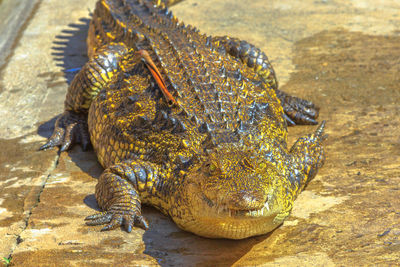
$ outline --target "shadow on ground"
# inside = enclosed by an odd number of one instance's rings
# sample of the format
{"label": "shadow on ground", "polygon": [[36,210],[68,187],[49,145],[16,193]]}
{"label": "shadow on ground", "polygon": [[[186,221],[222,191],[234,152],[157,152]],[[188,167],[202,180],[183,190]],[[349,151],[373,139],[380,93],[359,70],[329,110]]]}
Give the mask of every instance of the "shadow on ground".
{"label": "shadow on ground", "polygon": [[263,236],[249,238],[242,240],[210,239],[197,236],[188,232],[180,230],[173,222],[170,218],[162,215],[156,209],[149,207],[145,207],[144,214],[150,221],[151,228],[144,233],[143,238],[145,245],[145,249],[143,253],[155,258],[161,266],[231,266],[245,255],[256,245],[268,239],[271,233]]}
{"label": "shadow on ground", "polygon": [[52,52],[51,54],[54,58],[58,66],[62,67],[62,69],[69,85],[75,75],[79,70],[88,60],[87,55],[87,50],[86,39],[88,31],[90,19],[88,18],[82,18],[78,21],[81,23],[73,23],[68,25],[68,29],[63,30],[60,34],[56,36],[56,39],[53,43]]}
{"label": "shadow on ground", "polygon": [[[67,29],[63,30],[56,38],[53,43],[51,55],[57,63],[56,65],[62,68],[62,73],[49,72],[40,74],[40,77],[46,79],[48,88],[50,90],[54,87],[64,83],[64,81],[53,82],[60,75],[64,76],[69,85],[80,69],[87,61],[87,50],[86,39],[88,31],[90,19],[88,18],[81,18],[78,23],[73,23],[69,24]],[[39,125],[37,133],[41,136],[48,138],[50,137],[54,129],[54,124],[58,116],[56,116],[50,120]]]}

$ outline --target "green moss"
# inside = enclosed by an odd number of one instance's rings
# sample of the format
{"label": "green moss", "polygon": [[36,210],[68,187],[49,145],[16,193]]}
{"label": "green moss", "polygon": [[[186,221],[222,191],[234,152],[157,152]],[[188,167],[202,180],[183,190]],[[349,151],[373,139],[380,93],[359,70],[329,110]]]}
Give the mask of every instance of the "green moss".
{"label": "green moss", "polygon": [[[11,260],[11,258],[7,258],[3,257],[2,260],[5,266],[8,266],[10,264]],[[0,0],[0,4],[1,2],[1,0]]]}

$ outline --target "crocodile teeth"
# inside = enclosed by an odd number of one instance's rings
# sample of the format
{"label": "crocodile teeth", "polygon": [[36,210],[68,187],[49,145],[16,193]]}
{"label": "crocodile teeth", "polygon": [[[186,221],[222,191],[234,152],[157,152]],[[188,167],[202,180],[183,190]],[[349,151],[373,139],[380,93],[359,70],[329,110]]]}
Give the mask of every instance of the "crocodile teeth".
{"label": "crocodile teeth", "polygon": [[264,207],[267,211],[270,211],[270,208],[268,202],[265,202]]}

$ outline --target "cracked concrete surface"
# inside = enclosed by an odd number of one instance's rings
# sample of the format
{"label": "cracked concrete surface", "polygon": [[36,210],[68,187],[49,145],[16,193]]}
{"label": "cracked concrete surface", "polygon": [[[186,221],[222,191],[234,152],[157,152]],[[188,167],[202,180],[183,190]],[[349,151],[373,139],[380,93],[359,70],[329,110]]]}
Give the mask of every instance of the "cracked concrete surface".
{"label": "cracked concrete surface", "polygon": [[[400,124],[400,4],[395,0],[383,0],[378,3],[372,0],[277,1],[273,0],[231,1],[227,0],[203,1],[186,0],[172,9],[177,17],[211,35],[229,35],[248,40],[266,51],[274,66],[282,89],[295,95],[312,100],[321,107],[321,118],[326,120],[329,137],[326,142],[327,160],[325,166],[296,201],[291,217],[279,228],[270,234],[240,241],[204,239],[179,230],[171,220],[152,208],[145,208],[144,213],[153,228],[145,232],[139,228],[129,234],[123,231],[99,232],[100,227],[86,227],[82,219],[96,210],[97,206],[93,196],[96,178],[103,172],[92,151],[83,153],[78,146],[69,152],[58,155],[56,150],[40,152],[36,150],[51,133],[55,117],[62,111],[64,96],[75,69],[83,65],[86,60],[85,41],[90,10],[94,8],[95,0],[79,1],[42,0],[26,22],[16,44],[9,51],[10,55],[1,69],[0,92],[0,257],[12,257],[11,264],[17,266],[91,266],[95,265],[228,266],[276,266],[396,265],[400,260],[400,138],[398,131]],[[289,130],[291,142],[304,133],[310,132],[313,127],[296,127]]]}

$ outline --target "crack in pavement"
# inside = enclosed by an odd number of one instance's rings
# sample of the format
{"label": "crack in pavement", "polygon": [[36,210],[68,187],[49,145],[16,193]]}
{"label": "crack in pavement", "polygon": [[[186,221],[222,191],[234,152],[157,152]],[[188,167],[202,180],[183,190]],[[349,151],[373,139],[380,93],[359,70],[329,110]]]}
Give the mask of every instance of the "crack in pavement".
{"label": "crack in pavement", "polygon": [[[56,155],[50,166],[40,177],[43,177],[38,189],[36,186],[32,188],[25,199],[23,216],[22,220],[24,223],[23,229],[17,234],[12,234],[16,237],[14,245],[11,248],[11,250],[8,256],[8,259],[12,259],[14,252],[18,245],[24,241],[21,236],[28,227],[29,221],[33,213],[35,208],[37,207],[40,202],[40,197],[45,188],[48,181],[53,174],[57,167],[59,163],[60,155],[60,150]],[[35,202],[31,205],[29,205],[30,201]]]}

